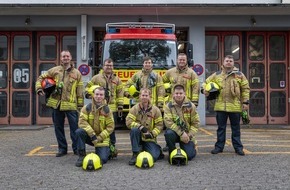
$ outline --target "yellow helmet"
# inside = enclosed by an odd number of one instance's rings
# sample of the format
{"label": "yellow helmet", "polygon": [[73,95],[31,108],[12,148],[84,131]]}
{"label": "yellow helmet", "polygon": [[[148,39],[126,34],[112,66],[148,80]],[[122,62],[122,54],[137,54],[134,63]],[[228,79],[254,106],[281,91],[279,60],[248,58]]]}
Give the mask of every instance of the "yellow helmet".
{"label": "yellow helmet", "polygon": [[208,95],[207,100],[211,100],[216,99],[219,94],[220,87],[219,86],[219,85],[213,82],[208,82],[210,83],[206,84],[205,89],[208,93],[209,91],[209,97]]}
{"label": "yellow helmet", "polygon": [[138,97],[140,92],[138,91],[137,90],[135,86],[136,85],[131,85],[129,88],[129,94],[133,97]]}
{"label": "yellow helmet", "polygon": [[178,166],[183,165],[187,165],[188,161],[188,159],[187,155],[185,151],[179,148],[174,149],[170,154],[170,158],[169,161],[171,165],[176,165]]}
{"label": "yellow helmet", "polygon": [[87,93],[92,96],[93,96],[94,92],[95,89],[101,86],[97,85],[94,85],[90,87],[87,91]]}
{"label": "yellow helmet", "polygon": [[86,155],[83,161],[83,163],[82,168],[87,171],[92,171],[102,168],[102,165],[100,157],[96,154],[95,153],[91,153],[87,155]]}
{"label": "yellow helmet", "polygon": [[150,168],[154,166],[154,161],[152,155],[148,152],[144,151],[140,153],[139,153],[136,159],[136,163],[135,165],[140,168]]}
{"label": "yellow helmet", "polygon": [[171,92],[171,84],[169,83],[164,83],[165,92],[168,94],[172,93]]}

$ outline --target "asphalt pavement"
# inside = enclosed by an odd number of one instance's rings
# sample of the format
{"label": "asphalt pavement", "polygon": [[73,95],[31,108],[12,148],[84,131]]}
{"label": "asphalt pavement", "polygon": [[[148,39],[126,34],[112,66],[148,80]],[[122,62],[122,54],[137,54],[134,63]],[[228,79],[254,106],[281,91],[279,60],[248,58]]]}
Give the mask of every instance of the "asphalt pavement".
{"label": "asphalt pavement", "polygon": [[[228,126],[226,146],[223,153],[215,155],[210,154],[216,139],[216,126],[207,126],[201,127],[197,135],[198,151],[197,156],[186,166],[170,166],[167,160],[168,158],[166,151],[164,160],[157,161],[151,169],[140,169],[134,166],[129,166],[128,162],[131,157],[131,149],[129,137],[129,130],[117,130],[117,148],[119,152],[117,159],[111,160],[99,170],[92,172],[88,172],[74,166],[78,156],[74,155],[70,147],[68,155],[58,158],[54,156],[57,151],[57,146],[53,127],[47,126],[11,126],[7,127],[0,127],[0,166],[1,170],[0,177],[0,189],[72,189],[107,189],[111,190],[118,189],[165,189],[230,190],[254,190],[258,189],[265,190],[281,189],[286,190],[290,189],[290,126],[254,126],[242,127],[242,139],[246,156],[240,156],[235,154],[230,139],[231,132]],[[163,147],[165,144],[163,133],[158,138],[159,144]],[[69,131],[66,126],[66,136],[70,144]],[[93,152],[93,148],[87,145],[87,152]]]}

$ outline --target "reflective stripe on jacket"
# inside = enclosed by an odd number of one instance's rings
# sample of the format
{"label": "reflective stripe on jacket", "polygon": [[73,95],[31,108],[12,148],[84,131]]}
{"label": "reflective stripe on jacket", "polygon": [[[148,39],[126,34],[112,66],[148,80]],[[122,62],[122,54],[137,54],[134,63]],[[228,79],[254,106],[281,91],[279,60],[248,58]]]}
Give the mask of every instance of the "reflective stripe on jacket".
{"label": "reflective stripe on jacket", "polygon": [[49,70],[38,77],[35,87],[36,87],[36,92],[37,92],[42,89],[41,88],[41,83],[43,79],[48,77],[53,78],[56,82],[56,87],[57,89],[59,85],[62,81],[63,83],[62,88],[59,88],[57,93],[52,93],[48,99],[46,106],[51,107],[56,110],[59,106],[60,111],[73,110],[77,110],[78,107],[82,107],[84,103],[82,75],[81,74],[78,70],[73,67],[73,63],[71,63],[71,67],[67,70],[64,70],[63,66],[56,66],[50,69]]}
{"label": "reflective stripe on jacket", "polygon": [[249,94],[250,90],[248,81],[244,74],[234,67],[234,68],[231,73],[226,73],[226,72],[222,67],[222,70],[214,73],[206,79],[205,83],[203,84],[203,88],[207,83],[212,82],[214,82],[219,85],[220,89],[220,92],[216,100],[214,108],[215,111],[236,112],[241,112],[242,110],[242,106],[243,102],[248,102],[249,100]]}
{"label": "reflective stripe on jacket", "polygon": [[152,141],[156,142],[156,138],[161,132],[163,128],[163,122],[161,113],[158,107],[157,107],[153,105],[149,105],[147,110],[143,110],[140,103],[138,103],[131,108],[126,118],[126,126],[130,129],[134,128],[138,128],[141,125],[147,128],[150,133],[151,131],[155,139],[145,139],[142,135],[142,141]]}
{"label": "reflective stripe on jacket", "polygon": [[115,127],[114,122],[113,115],[111,111],[108,106],[104,102],[101,106],[97,108],[95,104],[96,103],[91,103],[85,106],[81,109],[79,120],[79,128],[81,128],[85,130],[90,137],[96,135],[97,137],[98,142],[96,146],[97,147],[109,146],[110,139],[110,135],[113,131]]}

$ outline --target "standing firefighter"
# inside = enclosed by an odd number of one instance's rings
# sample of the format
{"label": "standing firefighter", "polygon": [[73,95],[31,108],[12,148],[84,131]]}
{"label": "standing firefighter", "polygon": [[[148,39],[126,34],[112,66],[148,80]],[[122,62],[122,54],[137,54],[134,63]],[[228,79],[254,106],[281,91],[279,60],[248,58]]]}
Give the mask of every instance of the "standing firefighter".
{"label": "standing firefighter", "polygon": [[163,80],[164,84],[169,83],[170,83],[171,87],[171,93],[173,88],[173,87],[178,84],[182,85],[185,89],[186,97],[193,103],[197,106],[198,106],[199,94],[199,80],[197,74],[192,69],[188,67],[187,58],[186,54],[182,53],[181,52],[178,56],[177,62],[177,66],[168,70],[163,76]]}
{"label": "standing firefighter", "polygon": [[[103,68],[103,72],[96,75],[89,81],[86,87],[86,97],[90,97],[88,92],[91,87],[95,85],[97,85],[102,86],[105,90],[105,99],[110,108],[110,109],[113,113],[115,123],[117,123],[119,117],[120,120],[122,117],[124,94],[122,82],[119,77],[114,74],[113,69],[113,60],[109,58],[104,61]],[[110,136],[112,154],[111,156],[113,157],[117,156],[117,151],[115,148],[116,139],[115,132],[113,131]]]}
{"label": "standing firefighter", "polygon": [[224,147],[226,139],[226,132],[227,120],[229,117],[231,126],[232,134],[232,143],[236,153],[239,155],[245,155],[242,143],[240,139],[241,134],[240,129],[240,115],[243,110],[248,110],[249,98],[249,92],[250,90],[248,81],[244,74],[237,69],[234,65],[234,60],[232,55],[227,55],[224,59],[221,71],[217,71],[207,78],[203,86],[203,91],[206,96],[210,96],[210,92],[206,90],[206,85],[212,82],[216,84],[220,90],[215,103],[214,109],[216,112],[216,118],[218,126],[217,133],[217,141],[215,144],[215,148],[210,152],[213,154],[217,154],[223,152]]}
{"label": "standing firefighter", "polygon": [[137,156],[142,150],[150,153],[155,161],[164,157],[161,151],[161,147],[157,143],[157,137],[161,132],[163,128],[163,122],[161,113],[159,109],[155,106],[151,104],[150,100],[151,90],[144,88],[140,90],[140,102],[135,105],[130,109],[129,113],[126,118],[126,124],[129,129],[131,129],[130,136],[132,148],[133,155],[130,161],[129,160],[129,165],[135,165]]}
{"label": "standing firefighter", "polygon": [[151,103],[156,106],[160,109],[162,110],[163,108],[163,104],[165,93],[164,85],[163,84],[162,77],[152,70],[153,68],[152,59],[149,57],[145,57],[143,60],[143,69],[134,74],[131,79],[128,80],[125,87],[125,96],[129,98],[131,96],[135,97],[133,98],[138,98],[139,94],[135,92],[135,95],[131,92],[132,88],[139,92],[141,88],[147,88],[152,92],[151,99]]}
{"label": "standing firefighter", "polygon": [[173,89],[173,98],[164,108],[164,123],[167,128],[165,132],[165,139],[169,149],[169,156],[172,151],[176,149],[176,142],[180,143],[180,148],[186,152],[188,160],[192,160],[196,156],[195,141],[195,137],[199,127],[200,122],[199,120],[199,116],[196,110],[196,106],[187,99],[185,93],[185,88],[181,85],[176,85]]}
{"label": "standing firefighter", "polygon": [[77,154],[76,138],[75,131],[78,127],[78,114],[77,109],[83,107],[83,85],[81,73],[74,67],[74,63],[71,62],[71,55],[69,51],[61,51],[61,64],[50,69],[39,77],[36,83],[36,91],[38,95],[45,95],[43,90],[41,84],[44,79],[50,78],[54,80],[56,85],[54,90],[48,98],[46,106],[53,108],[52,116],[55,132],[58,144],[58,152],[55,157],[60,157],[67,154],[67,143],[64,129],[65,115],[67,118],[69,123],[71,140],[72,140],[72,148],[74,153]]}
{"label": "standing firefighter", "polygon": [[104,99],[105,97],[105,89],[97,85],[96,88],[92,90],[93,96],[92,102],[82,108],[81,111],[79,121],[79,128],[76,132],[77,140],[77,145],[79,157],[75,165],[78,167],[82,167],[84,157],[86,156],[86,149],[85,145],[88,144],[95,147],[95,152],[100,158],[103,165],[108,161],[110,154],[110,150],[109,146],[110,140],[110,134],[114,131],[114,126],[113,115],[109,107]]}

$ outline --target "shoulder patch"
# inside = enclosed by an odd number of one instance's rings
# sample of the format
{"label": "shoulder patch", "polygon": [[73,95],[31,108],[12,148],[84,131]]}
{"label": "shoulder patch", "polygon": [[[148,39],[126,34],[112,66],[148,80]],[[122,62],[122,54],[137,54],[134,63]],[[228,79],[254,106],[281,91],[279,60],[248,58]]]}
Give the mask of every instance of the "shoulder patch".
{"label": "shoulder patch", "polygon": [[86,105],[86,110],[87,112],[91,112],[92,110],[92,103],[90,103]]}
{"label": "shoulder patch", "polygon": [[191,102],[188,102],[184,104],[184,108],[185,107],[190,109],[192,106]]}
{"label": "shoulder patch", "polygon": [[171,109],[173,106],[172,102],[170,102],[166,105]]}

